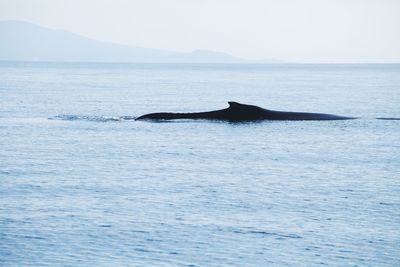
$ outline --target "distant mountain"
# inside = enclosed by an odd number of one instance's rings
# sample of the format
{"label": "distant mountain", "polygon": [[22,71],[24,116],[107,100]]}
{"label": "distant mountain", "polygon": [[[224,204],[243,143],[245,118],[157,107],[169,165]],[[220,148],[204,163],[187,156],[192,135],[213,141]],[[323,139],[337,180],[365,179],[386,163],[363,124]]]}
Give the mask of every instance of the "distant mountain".
{"label": "distant mountain", "polygon": [[165,63],[169,62],[178,63],[278,63],[281,61],[273,60],[268,60],[254,61],[241,59],[225,53],[203,50],[197,50],[190,53],[184,53],[125,45],[99,41],[87,38],[67,31],[50,29],[26,22],[18,21],[0,21],[0,60],[21,61],[56,61],[79,62],[122,62]]}

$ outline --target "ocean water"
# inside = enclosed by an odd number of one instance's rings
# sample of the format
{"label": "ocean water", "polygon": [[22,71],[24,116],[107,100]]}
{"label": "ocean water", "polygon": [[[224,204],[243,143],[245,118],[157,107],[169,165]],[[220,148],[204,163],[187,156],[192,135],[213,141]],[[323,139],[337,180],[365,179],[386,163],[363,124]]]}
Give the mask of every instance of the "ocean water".
{"label": "ocean water", "polygon": [[[31,63],[1,62],[0,67],[0,266],[346,266],[400,266],[400,121],[373,119],[377,117],[400,117],[400,65],[240,65]],[[160,111],[182,112],[201,111],[225,108],[229,100],[277,110],[319,112],[362,117],[358,120],[239,123],[184,121],[156,123],[131,119],[145,113]]]}

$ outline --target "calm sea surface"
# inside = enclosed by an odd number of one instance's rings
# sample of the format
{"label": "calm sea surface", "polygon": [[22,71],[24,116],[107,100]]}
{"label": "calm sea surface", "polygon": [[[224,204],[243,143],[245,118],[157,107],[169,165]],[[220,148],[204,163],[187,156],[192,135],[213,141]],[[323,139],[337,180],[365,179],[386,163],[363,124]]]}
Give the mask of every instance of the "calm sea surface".
{"label": "calm sea surface", "polygon": [[[377,117],[400,117],[400,65],[228,65],[20,63],[4,62],[0,64],[0,266],[7,266],[354,266],[400,266],[400,121],[373,119]],[[361,117],[357,120],[341,121],[269,122],[235,124],[218,122],[188,121],[157,123],[129,120],[144,113],[160,111],[205,111],[227,107],[227,101],[235,101],[278,110],[319,112]]]}

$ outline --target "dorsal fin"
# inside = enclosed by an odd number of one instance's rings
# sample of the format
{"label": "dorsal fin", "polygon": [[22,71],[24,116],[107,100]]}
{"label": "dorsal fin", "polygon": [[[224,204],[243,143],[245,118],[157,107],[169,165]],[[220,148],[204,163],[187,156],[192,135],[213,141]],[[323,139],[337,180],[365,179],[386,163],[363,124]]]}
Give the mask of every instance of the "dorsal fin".
{"label": "dorsal fin", "polygon": [[236,108],[246,106],[237,102],[231,101],[228,102],[230,108]]}
{"label": "dorsal fin", "polygon": [[233,109],[248,110],[253,110],[253,111],[257,109],[258,110],[264,110],[269,111],[266,109],[264,109],[257,106],[245,104],[237,103],[239,102],[230,101],[228,102],[229,106],[229,109]]}

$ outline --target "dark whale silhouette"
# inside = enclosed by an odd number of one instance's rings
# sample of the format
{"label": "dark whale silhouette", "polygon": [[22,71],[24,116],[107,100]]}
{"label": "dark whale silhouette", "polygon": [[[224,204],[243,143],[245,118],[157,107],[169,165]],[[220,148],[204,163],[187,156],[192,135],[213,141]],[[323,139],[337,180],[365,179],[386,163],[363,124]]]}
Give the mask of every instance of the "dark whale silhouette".
{"label": "dark whale silhouette", "polygon": [[155,113],[145,114],[135,119],[138,120],[165,120],[188,119],[196,119],[217,120],[235,122],[270,120],[294,120],[292,121],[301,120],[339,120],[356,119],[353,117],[347,117],[329,114],[317,113],[295,112],[289,112],[269,110],[257,106],[242,104],[235,102],[229,102],[229,107],[225,109],[207,112],[185,113],[168,113],[164,112],[160,113]]}

